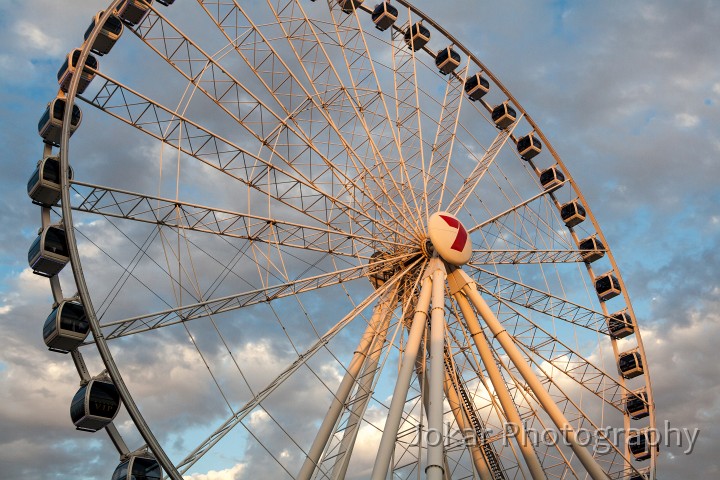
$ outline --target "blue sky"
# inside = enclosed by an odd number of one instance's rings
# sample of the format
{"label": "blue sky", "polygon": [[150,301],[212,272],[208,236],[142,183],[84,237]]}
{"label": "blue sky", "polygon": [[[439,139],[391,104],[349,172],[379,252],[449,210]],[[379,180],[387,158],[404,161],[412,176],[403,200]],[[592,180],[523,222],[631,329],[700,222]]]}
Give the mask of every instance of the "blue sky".
{"label": "blue sky", "polygon": [[[720,14],[714,2],[697,0],[608,2],[519,0],[490,4],[473,0],[423,1],[416,4],[459,38],[493,71],[539,124],[572,173],[599,222],[619,264],[638,315],[652,368],[658,421],[669,420],[674,426],[701,429],[697,447],[690,456],[672,448],[660,451],[659,478],[716,478],[720,467],[715,450],[720,438],[720,368],[715,360],[720,332],[720,253],[720,72],[716,48]],[[39,212],[25,194],[25,184],[42,150],[35,126],[47,102],[56,93],[55,72],[69,49],[78,43],[92,15],[105,4],[96,0],[0,2],[0,80],[2,163],[0,198],[4,228],[0,230],[0,325],[3,329],[0,352],[0,478],[107,478],[110,442],[98,436],[91,440],[71,428],[63,399],[73,392],[78,380],[69,362],[45,351],[39,333],[50,299],[48,283],[28,273],[25,255],[39,225]],[[248,359],[267,355],[266,345],[245,345]],[[68,453],[87,448],[89,462],[79,462]],[[134,150],[127,169],[141,164],[139,149]],[[98,145],[116,148],[116,139],[99,139]]]}

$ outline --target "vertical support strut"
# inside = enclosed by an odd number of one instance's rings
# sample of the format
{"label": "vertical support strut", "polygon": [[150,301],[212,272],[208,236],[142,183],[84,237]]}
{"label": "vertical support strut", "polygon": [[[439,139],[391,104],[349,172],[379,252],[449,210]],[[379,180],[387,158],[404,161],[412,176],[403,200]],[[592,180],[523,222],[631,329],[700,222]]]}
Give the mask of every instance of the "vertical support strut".
{"label": "vertical support strut", "polygon": [[399,372],[392,399],[375,462],[373,467],[371,480],[385,480],[394,450],[398,429],[402,419],[402,413],[412,374],[427,321],[428,309],[430,304],[432,281],[427,270],[423,278],[420,293]]}
{"label": "vertical support strut", "polygon": [[533,370],[527,362],[510,335],[504,328],[480,294],[473,280],[464,272],[458,269],[453,274],[456,285],[466,295],[485,322],[508,356],[510,360],[518,370],[542,406],[561,433],[590,476],[594,480],[609,480],[609,477],[592,456],[577,440],[575,431],[563,413],[543,386]]}
{"label": "vertical support strut", "polygon": [[483,333],[477,318],[468,300],[461,290],[464,285],[459,284],[455,281],[457,277],[454,272],[450,274],[450,286],[451,292],[459,306],[469,332],[473,340],[500,402],[503,411],[509,424],[513,426],[513,431],[525,462],[534,480],[546,480],[546,476],[538,458],[524,428],[518,412],[495,360],[489,345]]}
{"label": "vertical support strut", "polygon": [[309,480],[315,471],[321,456],[333,432],[336,423],[341,414],[361,370],[366,360],[368,352],[375,339],[379,335],[380,327],[387,315],[387,310],[395,297],[397,289],[396,288],[383,297],[375,308],[370,321],[361,339],[345,374],[338,388],[327,413],[298,475],[296,480]]}
{"label": "vertical support strut", "polygon": [[444,453],[444,438],[442,429],[443,409],[444,359],[445,321],[445,280],[446,274],[444,266],[437,256],[431,260],[429,267],[432,272],[432,303],[430,333],[430,352],[428,392],[429,403],[428,407],[428,446],[426,476],[427,480],[442,480],[444,471],[443,463]]}
{"label": "vertical support strut", "polygon": [[362,417],[372,396],[372,385],[378,369],[378,364],[386,338],[392,313],[392,309],[386,309],[379,331],[371,347],[360,377],[354,400],[351,400],[352,404],[348,425],[343,434],[337,458],[333,467],[331,479],[340,480],[345,478],[354,446],[361,424]]}

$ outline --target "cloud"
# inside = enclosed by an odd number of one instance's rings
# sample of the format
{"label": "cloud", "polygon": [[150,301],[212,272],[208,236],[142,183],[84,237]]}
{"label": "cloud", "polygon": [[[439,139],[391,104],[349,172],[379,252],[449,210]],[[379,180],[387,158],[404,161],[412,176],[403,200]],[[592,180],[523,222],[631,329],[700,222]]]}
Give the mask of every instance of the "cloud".
{"label": "cloud", "polygon": [[692,115],[687,113],[680,113],[675,116],[675,120],[678,126],[684,128],[691,128],[696,126],[700,123],[700,119],[696,115]]}

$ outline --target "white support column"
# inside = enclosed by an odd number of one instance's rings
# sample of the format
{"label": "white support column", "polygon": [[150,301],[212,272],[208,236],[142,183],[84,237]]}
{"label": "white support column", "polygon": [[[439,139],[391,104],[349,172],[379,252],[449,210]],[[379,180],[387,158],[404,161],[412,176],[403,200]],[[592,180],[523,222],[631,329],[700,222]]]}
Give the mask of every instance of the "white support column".
{"label": "white support column", "polygon": [[368,351],[378,333],[382,320],[386,317],[389,304],[395,297],[394,290],[391,295],[383,297],[375,308],[370,321],[356,350],[345,375],[342,380],[333,399],[329,409],[321,425],[300,471],[296,479],[301,480],[309,480],[315,471],[321,456],[332,434],[336,423],[350,394],[367,356]]}
{"label": "white support column", "polygon": [[459,306],[469,332],[479,353],[499,400],[507,421],[514,426],[513,432],[525,462],[534,480],[546,480],[547,478],[524,428],[518,412],[495,360],[489,345],[482,331],[476,315],[466,297],[460,290],[454,287],[457,285],[455,271],[449,275],[451,292]]}
{"label": "white support column", "polygon": [[480,294],[473,280],[463,271],[458,269],[453,273],[455,280],[488,326],[501,345],[512,362],[518,370],[544,409],[566,440],[593,480],[609,480],[609,477],[592,456],[577,440],[575,432],[563,413],[543,386],[510,335],[504,328]]}
{"label": "white support column", "polygon": [[371,480],[385,480],[394,450],[397,434],[402,418],[403,408],[406,400],[412,374],[427,321],[428,311],[431,295],[432,280],[429,275],[423,279],[420,293],[399,372],[379,448],[371,475]]}
{"label": "white support column", "polygon": [[445,282],[446,272],[443,264],[438,257],[432,259],[429,267],[432,272],[432,303],[430,333],[429,337],[430,343],[429,351],[430,355],[429,367],[428,394],[429,401],[428,410],[428,441],[427,464],[425,471],[427,480],[442,480],[444,471],[443,399],[444,367],[445,313]]}
{"label": "white support column", "polygon": [[[333,467],[331,479],[341,480],[345,478],[356,439],[361,426],[362,415],[366,410],[371,398],[373,382],[377,373],[379,360],[382,353],[393,309],[387,309],[379,331],[371,348],[361,374],[358,387],[350,414],[349,424],[344,432],[337,458]],[[361,395],[365,398],[358,399]]]}

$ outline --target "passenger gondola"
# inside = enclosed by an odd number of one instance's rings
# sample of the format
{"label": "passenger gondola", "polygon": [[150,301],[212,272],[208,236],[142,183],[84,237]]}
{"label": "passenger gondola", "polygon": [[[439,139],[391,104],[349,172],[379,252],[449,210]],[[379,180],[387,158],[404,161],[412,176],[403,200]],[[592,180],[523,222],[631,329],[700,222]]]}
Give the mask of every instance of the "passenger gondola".
{"label": "passenger gondola", "polygon": [[398,10],[387,1],[376,5],[371,15],[371,17],[377,29],[383,31],[392,26],[398,17]]}
{"label": "passenger gondola", "polygon": [[419,22],[413,25],[405,32],[404,37],[405,43],[414,51],[421,49],[429,42],[431,34],[429,30]]}
{"label": "passenger gondola", "polygon": [[522,158],[527,161],[529,161],[540,153],[542,149],[542,145],[539,139],[531,134],[521,137],[517,142],[517,150]]}
{"label": "passenger gondola", "polygon": [[[109,53],[112,48],[122,34],[124,28],[122,22],[116,14],[111,14],[106,20],[99,32],[91,48],[92,52],[101,56]],[[84,34],[84,39],[87,40],[95,27],[99,22],[104,12],[100,10],[94,17],[91,23]]]}
{"label": "passenger gondola", "polygon": [[69,256],[66,237],[64,229],[59,225],[51,225],[41,231],[31,246],[28,253],[28,262],[34,273],[42,276],[51,277],[59,273],[62,269],[69,261]]}
{"label": "passenger gondola", "polygon": [[[75,49],[68,54],[65,61],[57,73],[57,77],[60,88],[63,92],[67,93],[72,79],[77,69],[77,63],[80,57],[81,49]],[[82,71],[80,80],[78,86],[77,93],[82,94],[86,89],[95,76],[99,67],[97,59],[93,55],[88,55]]]}
{"label": "passenger gondola", "polygon": [[570,228],[574,227],[584,221],[586,217],[586,211],[580,203],[578,199],[572,201],[562,205],[560,209],[561,218],[569,229]]}
{"label": "passenger gondola", "polygon": [[67,353],[78,347],[87,337],[90,330],[90,326],[86,316],[84,308],[81,304],[70,301],[63,301],[53,309],[52,313],[47,318],[44,325],[43,332],[44,342],[48,346],[49,350],[62,353]]}
{"label": "passenger gondola", "polygon": [[636,472],[631,474],[628,478],[630,480],[649,480],[650,478],[650,469],[648,468]]}
{"label": "passenger gondola", "polygon": [[452,49],[452,45],[439,51],[436,56],[435,63],[441,74],[446,75],[452,72],[460,65],[461,59],[460,55],[456,51]]}
{"label": "passenger gondola", "polygon": [[342,11],[347,14],[351,13],[361,5],[364,0],[337,0],[338,3]]}
{"label": "passenger gondola", "polygon": [[611,336],[615,339],[619,339],[624,338],[634,333],[634,329],[631,316],[626,310],[622,310],[611,315],[608,321],[608,329]]}
{"label": "passenger gondola", "polygon": [[115,12],[122,21],[132,26],[133,26],[141,22],[149,10],[149,6],[152,2],[152,0],[125,0],[116,10]]}
{"label": "passenger gondola", "polygon": [[[61,195],[60,172],[60,162],[57,157],[49,156],[38,162],[37,166],[27,184],[27,191],[34,203],[45,206],[51,206],[56,204],[60,199]],[[69,180],[73,178],[73,170],[69,167],[68,176]]]}
{"label": "passenger gondola", "polygon": [[638,420],[649,416],[649,409],[647,392],[645,388],[643,388],[626,395],[624,403],[626,413],[634,420]]}
{"label": "passenger gondola", "polygon": [[540,176],[540,180],[541,184],[546,191],[552,191],[562,186],[565,180],[563,173],[557,167],[553,166],[541,172]]}
{"label": "passenger gondola", "polygon": [[621,374],[624,378],[629,379],[634,378],[644,373],[643,364],[639,351],[636,349],[631,351],[622,353],[619,355],[618,366]]}
{"label": "passenger gondola", "polygon": [[119,392],[113,383],[108,378],[94,378],[80,388],[72,399],[70,410],[71,418],[77,429],[85,431],[95,432],[107,426],[115,417],[119,411],[121,405]]}
{"label": "passenger gondola", "polygon": [[579,243],[579,247],[583,260],[588,263],[591,263],[604,257],[605,253],[605,247],[595,235],[582,239]]}
{"label": "passenger gondola", "polygon": [[377,289],[391,279],[394,273],[393,267],[387,263],[382,263],[386,258],[385,254],[380,251],[376,251],[371,257],[368,265],[369,273],[369,280],[375,289]]}
{"label": "passenger gondola", "polygon": [[611,272],[608,272],[595,278],[595,289],[598,296],[601,301],[606,301],[617,296],[622,292],[619,281]]}
{"label": "passenger gondola", "polygon": [[628,448],[637,461],[644,461],[651,458],[651,451],[652,445],[647,431],[638,432],[629,434],[628,439]]}
{"label": "passenger gondola", "polygon": [[467,79],[464,85],[465,92],[472,101],[477,101],[481,99],[484,95],[488,93],[490,89],[490,84],[479,72],[472,76]]}
{"label": "passenger gondola", "polygon": [[493,121],[498,128],[502,130],[507,128],[515,122],[517,117],[516,111],[506,101],[499,105],[494,108],[492,112],[491,117]]}
{"label": "passenger gondola", "polygon": [[[56,146],[60,144],[65,111],[66,101],[64,98],[58,97],[49,103],[45,111],[38,124],[38,131],[44,142]],[[81,111],[77,105],[73,105],[70,130],[70,136],[76,131],[80,124],[82,119],[82,115]]]}
{"label": "passenger gondola", "polygon": [[174,0],[158,0],[158,4],[159,3],[165,6],[170,6],[176,1]]}
{"label": "passenger gondola", "polygon": [[161,467],[155,458],[148,452],[130,454],[128,458],[124,459],[116,468],[110,480],[160,480],[162,477]]}

